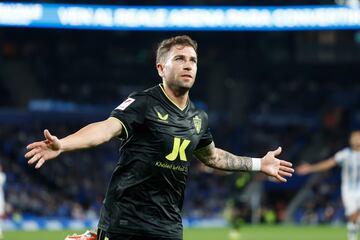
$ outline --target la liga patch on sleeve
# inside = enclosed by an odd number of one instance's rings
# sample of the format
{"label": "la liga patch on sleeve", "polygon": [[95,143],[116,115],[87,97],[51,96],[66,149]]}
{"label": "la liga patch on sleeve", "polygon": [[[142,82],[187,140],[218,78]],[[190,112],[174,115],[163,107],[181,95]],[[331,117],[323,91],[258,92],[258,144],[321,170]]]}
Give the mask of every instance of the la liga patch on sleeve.
{"label": "la liga patch on sleeve", "polygon": [[116,109],[123,110],[124,110],[135,101],[135,99],[128,97],[130,98],[128,98],[117,107]]}

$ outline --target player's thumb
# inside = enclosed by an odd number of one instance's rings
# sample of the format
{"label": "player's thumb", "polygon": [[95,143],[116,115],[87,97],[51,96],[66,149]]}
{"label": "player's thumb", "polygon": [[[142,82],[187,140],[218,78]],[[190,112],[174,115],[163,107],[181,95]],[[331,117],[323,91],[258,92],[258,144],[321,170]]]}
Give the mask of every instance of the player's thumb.
{"label": "player's thumb", "polygon": [[54,136],[51,135],[49,131],[50,130],[45,129],[44,132],[44,137],[48,140],[53,141],[54,140]]}
{"label": "player's thumb", "polygon": [[275,156],[279,155],[282,151],[282,148],[280,146],[274,151],[273,152]]}

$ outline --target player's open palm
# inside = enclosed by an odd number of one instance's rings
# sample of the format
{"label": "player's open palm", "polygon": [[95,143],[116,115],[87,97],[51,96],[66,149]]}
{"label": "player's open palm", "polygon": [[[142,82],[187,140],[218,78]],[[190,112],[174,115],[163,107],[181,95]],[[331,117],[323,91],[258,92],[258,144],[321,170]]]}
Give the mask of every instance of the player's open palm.
{"label": "player's open palm", "polygon": [[288,181],[284,178],[286,177],[291,177],[294,170],[292,167],[292,163],[291,163],[287,161],[276,158],[281,152],[282,150],[280,146],[279,148],[274,151],[270,151],[262,158],[261,169],[262,172],[270,176],[274,177],[278,180],[282,182]]}
{"label": "player's open palm", "polygon": [[27,152],[24,156],[29,159],[27,164],[32,164],[36,163],[35,168],[40,168],[45,162],[46,161],[57,157],[61,152],[61,144],[59,139],[55,136],[51,135],[47,128],[44,132],[45,140],[37,142],[32,143],[27,146]]}

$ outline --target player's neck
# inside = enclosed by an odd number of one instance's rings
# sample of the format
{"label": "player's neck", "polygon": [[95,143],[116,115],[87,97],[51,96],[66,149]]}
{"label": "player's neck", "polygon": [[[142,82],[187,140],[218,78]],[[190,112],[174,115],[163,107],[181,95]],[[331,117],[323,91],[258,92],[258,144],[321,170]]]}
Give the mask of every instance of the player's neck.
{"label": "player's neck", "polygon": [[188,90],[184,91],[177,91],[169,87],[168,85],[164,84],[163,83],[163,87],[166,94],[170,99],[178,108],[183,109],[187,106],[189,97],[189,92]]}
{"label": "player's neck", "polygon": [[360,147],[357,147],[353,146],[352,149],[353,151],[360,152]]}

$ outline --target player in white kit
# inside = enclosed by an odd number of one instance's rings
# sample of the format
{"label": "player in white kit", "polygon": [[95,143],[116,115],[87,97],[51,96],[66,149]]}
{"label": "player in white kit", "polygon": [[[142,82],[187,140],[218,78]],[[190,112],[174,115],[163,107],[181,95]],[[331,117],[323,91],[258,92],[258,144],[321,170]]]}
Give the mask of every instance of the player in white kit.
{"label": "player in white kit", "polygon": [[4,192],[3,188],[6,180],[6,176],[4,172],[3,171],[1,164],[0,166],[0,239],[4,238],[3,237],[2,226],[2,221],[4,217],[5,213],[5,203]]}
{"label": "player in white kit", "polygon": [[315,164],[301,164],[296,170],[297,174],[303,175],[326,170],[338,165],[342,168],[341,177],[341,187],[342,199],[345,209],[345,213],[348,219],[347,227],[348,231],[348,240],[357,240],[360,222],[360,130],[355,130],[351,132],[349,141],[350,143],[350,147],[341,150],[332,157],[328,159]]}

